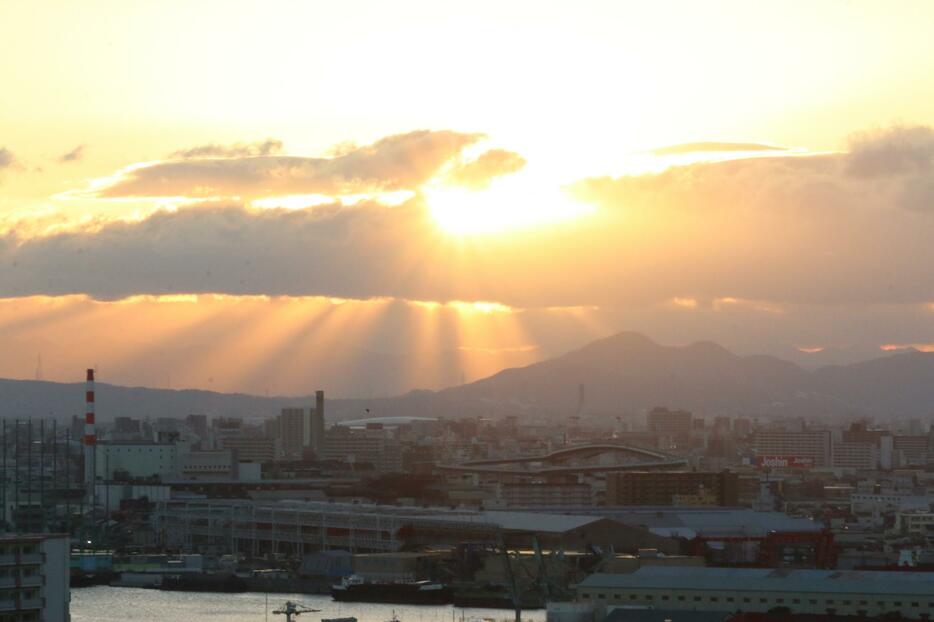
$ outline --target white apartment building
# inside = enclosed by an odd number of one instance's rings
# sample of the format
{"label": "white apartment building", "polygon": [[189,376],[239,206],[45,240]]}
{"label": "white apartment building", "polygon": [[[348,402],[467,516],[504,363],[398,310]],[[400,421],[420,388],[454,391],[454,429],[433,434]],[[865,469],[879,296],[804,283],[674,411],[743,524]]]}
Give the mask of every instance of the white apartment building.
{"label": "white apartment building", "polygon": [[70,551],[68,536],[63,534],[9,534],[0,536],[0,619],[21,622],[68,622],[70,618],[69,557]]}

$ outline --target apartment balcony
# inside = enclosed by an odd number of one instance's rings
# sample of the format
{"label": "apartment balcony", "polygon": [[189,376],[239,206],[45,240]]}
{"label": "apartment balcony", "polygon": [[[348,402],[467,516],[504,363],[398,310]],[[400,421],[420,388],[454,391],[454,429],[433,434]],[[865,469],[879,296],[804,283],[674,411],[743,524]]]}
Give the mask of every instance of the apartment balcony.
{"label": "apartment balcony", "polygon": [[43,598],[34,598],[30,599],[23,599],[18,602],[15,600],[0,600],[0,612],[18,611],[17,612],[32,610],[40,610],[44,607]]}
{"label": "apartment balcony", "polygon": [[39,565],[43,563],[43,553],[37,553],[14,555],[15,554],[0,555],[0,566],[14,566]]}
{"label": "apartment balcony", "polygon": [[43,584],[43,577],[37,574],[29,577],[23,577],[19,579],[12,577],[0,577],[0,589],[8,589],[20,587],[26,588],[31,587],[41,587]]}

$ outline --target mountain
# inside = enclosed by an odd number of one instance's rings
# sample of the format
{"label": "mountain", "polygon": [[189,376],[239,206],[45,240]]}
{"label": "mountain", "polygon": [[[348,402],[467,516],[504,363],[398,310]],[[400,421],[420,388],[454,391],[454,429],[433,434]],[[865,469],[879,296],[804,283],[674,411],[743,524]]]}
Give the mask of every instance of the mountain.
{"label": "mountain", "polygon": [[[657,405],[688,409],[703,415],[724,414],[835,416],[856,414],[885,417],[927,416],[934,412],[934,353],[906,351],[856,364],[824,367],[812,371],[772,356],[738,356],[709,341],[683,346],[663,346],[638,333],[626,332],[592,342],[562,356],[523,367],[508,369],[475,382],[438,391],[417,391],[391,398],[328,400],[327,418],[333,420],[373,416],[463,416],[523,414],[539,417],[567,417],[578,411],[579,387],[584,385],[584,413],[632,415]],[[103,420],[122,415],[138,417],[181,416],[194,413],[251,417],[275,415],[282,407],[313,404],[313,397],[270,397],[202,391],[131,388],[99,383],[97,409]],[[83,385],[0,379],[0,416],[15,417],[55,416],[65,418],[83,413]]]}

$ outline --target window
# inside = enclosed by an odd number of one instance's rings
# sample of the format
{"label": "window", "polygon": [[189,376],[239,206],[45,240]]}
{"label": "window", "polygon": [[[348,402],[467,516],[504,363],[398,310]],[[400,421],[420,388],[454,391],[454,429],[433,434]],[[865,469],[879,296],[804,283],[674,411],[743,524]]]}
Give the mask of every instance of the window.
{"label": "window", "polygon": [[700,596],[695,596],[694,599],[695,602],[700,602],[702,600]]}
{"label": "window", "polygon": [[800,599],[796,599],[798,598],[792,600],[793,605],[794,604],[800,604]]}
{"label": "window", "polygon": [[709,600],[709,602],[718,602],[719,600],[719,598],[717,597],[710,597]]}
{"label": "window", "polygon": [[726,600],[728,602],[734,602],[734,598],[732,597],[727,597]]}

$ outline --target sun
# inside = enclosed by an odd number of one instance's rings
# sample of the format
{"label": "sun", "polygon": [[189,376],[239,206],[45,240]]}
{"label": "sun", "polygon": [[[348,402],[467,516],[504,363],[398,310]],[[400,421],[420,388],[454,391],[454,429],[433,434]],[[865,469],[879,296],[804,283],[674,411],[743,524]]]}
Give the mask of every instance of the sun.
{"label": "sun", "polygon": [[439,228],[449,234],[460,235],[498,234],[537,227],[569,220],[588,214],[593,211],[593,206],[575,201],[552,182],[536,183],[534,179],[525,175],[517,175],[494,180],[489,187],[479,190],[443,185],[424,189],[429,212]]}

